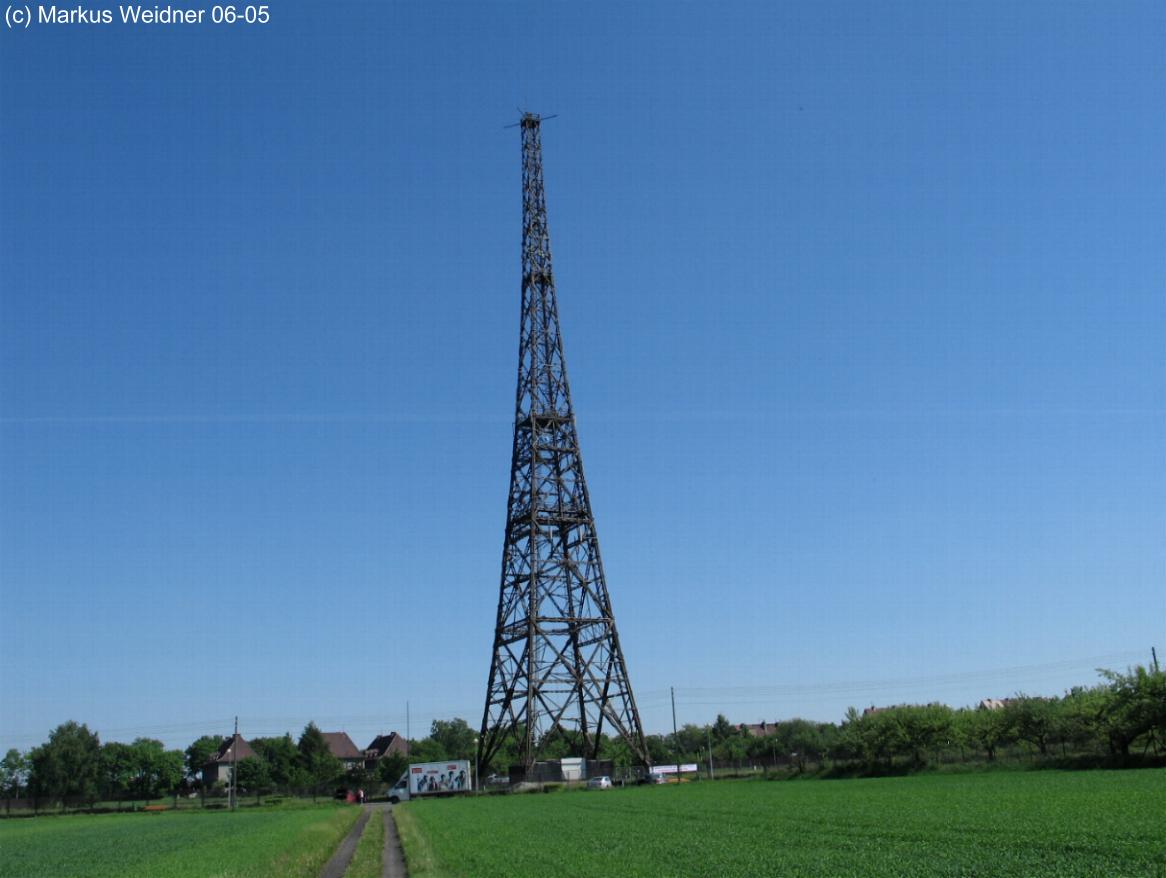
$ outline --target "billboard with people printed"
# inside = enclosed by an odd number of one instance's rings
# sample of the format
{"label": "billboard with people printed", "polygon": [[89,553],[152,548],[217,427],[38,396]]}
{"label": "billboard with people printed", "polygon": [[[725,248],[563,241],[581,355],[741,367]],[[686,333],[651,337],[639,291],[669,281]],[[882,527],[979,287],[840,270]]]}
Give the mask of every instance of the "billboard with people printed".
{"label": "billboard with people printed", "polygon": [[451,760],[447,761],[413,764],[409,766],[408,779],[410,796],[422,796],[432,794],[445,794],[471,791],[472,785],[469,762],[465,760]]}

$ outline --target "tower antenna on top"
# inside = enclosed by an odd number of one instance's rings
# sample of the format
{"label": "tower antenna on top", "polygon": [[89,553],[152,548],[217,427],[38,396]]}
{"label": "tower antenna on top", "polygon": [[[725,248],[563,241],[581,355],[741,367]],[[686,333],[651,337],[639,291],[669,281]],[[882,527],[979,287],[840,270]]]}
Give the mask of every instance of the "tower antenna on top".
{"label": "tower antenna on top", "polygon": [[557,741],[566,741],[570,751],[596,760],[604,733],[622,738],[637,762],[651,764],[615,623],[586,482],[566,368],[552,266],[540,144],[540,116],[525,112],[521,119],[523,210],[520,342],[511,473],[494,644],[478,748],[478,759],[484,770],[507,742],[511,742],[527,776],[542,753]]}
{"label": "tower antenna on top", "polygon": [[519,121],[502,127],[508,129],[518,127],[532,119],[535,124],[559,117],[557,113],[544,116],[519,109],[521,116]]}

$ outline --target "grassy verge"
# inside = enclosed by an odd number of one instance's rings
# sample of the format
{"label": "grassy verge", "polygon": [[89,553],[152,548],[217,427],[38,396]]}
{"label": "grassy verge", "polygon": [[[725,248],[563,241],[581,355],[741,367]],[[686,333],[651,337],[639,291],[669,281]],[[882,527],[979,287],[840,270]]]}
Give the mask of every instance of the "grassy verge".
{"label": "grassy verge", "polygon": [[441,864],[436,856],[428,835],[419,826],[414,814],[415,805],[402,804],[394,807],[393,812],[405,860],[410,876],[424,875],[433,878],[440,878],[457,873],[450,872]]}
{"label": "grassy verge", "polygon": [[372,812],[348,868],[345,873],[345,878],[381,878],[383,867],[383,850],[385,834],[384,813],[378,810]]}
{"label": "grassy verge", "polygon": [[1161,829],[1161,815],[1166,812],[1166,769],[1137,771],[940,774],[816,783],[707,782],[605,791],[414,802],[397,811],[410,871],[414,878],[518,876],[738,876],[1008,876],[1014,878],[1102,878],[1166,876],[1166,836]]}
{"label": "grassy verge", "polygon": [[[151,811],[199,811],[228,810],[228,800],[224,797],[208,797],[204,802],[198,798],[174,797],[170,796],[147,800],[99,801],[93,803],[81,802],[42,804],[35,809],[30,805],[5,808],[4,802],[0,799],[0,817],[64,816],[73,814],[130,813],[146,810]],[[238,803],[240,810],[279,807],[317,807],[330,802],[330,798],[284,795],[266,795],[261,797],[241,796]]]}
{"label": "grassy verge", "polygon": [[318,807],[262,809],[234,813],[215,811],[64,816],[0,822],[0,878],[245,878],[315,878],[360,813],[357,808],[326,804]]}

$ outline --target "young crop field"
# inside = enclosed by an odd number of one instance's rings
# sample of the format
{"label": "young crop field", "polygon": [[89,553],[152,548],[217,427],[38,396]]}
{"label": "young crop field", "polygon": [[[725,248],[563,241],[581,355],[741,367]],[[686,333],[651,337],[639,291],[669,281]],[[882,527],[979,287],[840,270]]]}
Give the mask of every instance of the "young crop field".
{"label": "young crop field", "polygon": [[344,878],[381,878],[383,871],[383,848],[385,840],[385,819],[387,812],[374,809],[359,841],[353,857],[345,873]]}
{"label": "young crop field", "polygon": [[174,812],[26,818],[0,821],[0,878],[184,878],[315,878],[360,813],[359,808],[324,805],[317,807],[294,807],[247,811]]}
{"label": "young crop field", "polygon": [[1100,878],[1166,878],[1166,769],[1116,772],[997,772],[852,780],[775,782],[755,781],[700,782],[685,785],[415,802],[396,809],[410,874],[418,878],[450,876],[751,876],[1096,876]]}

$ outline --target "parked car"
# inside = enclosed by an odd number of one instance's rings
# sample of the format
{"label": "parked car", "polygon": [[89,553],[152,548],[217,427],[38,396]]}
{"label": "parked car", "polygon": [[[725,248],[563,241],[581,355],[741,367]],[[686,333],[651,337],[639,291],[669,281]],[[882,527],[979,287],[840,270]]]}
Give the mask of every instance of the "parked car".
{"label": "parked car", "polygon": [[612,789],[612,782],[610,776],[598,776],[588,780],[587,787],[589,789]]}
{"label": "parked car", "polygon": [[668,778],[664,775],[655,771],[652,771],[645,775],[640,776],[636,781],[637,785],[652,785],[665,784],[670,782]]}

